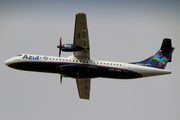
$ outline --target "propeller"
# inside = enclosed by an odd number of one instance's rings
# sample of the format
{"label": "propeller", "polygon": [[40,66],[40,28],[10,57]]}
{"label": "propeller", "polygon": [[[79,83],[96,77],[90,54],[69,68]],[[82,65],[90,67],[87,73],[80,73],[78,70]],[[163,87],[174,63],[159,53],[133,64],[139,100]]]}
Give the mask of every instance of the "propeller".
{"label": "propeller", "polygon": [[60,75],[60,84],[62,84],[62,75]]}
{"label": "propeller", "polygon": [[58,46],[56,47],[59,48],[59,56],[60,58],[62,47],[62,41],[61,43],[62,39],[62,35],[60,38],[60,42]]}
{"label": "propeller", "polygon": [[[58,42],[60,42],[58,46],[56,47],[59,48],[59,57],[60,57],[62,49],[62,34],[60,37],[60,41]],[[60,73],[60,84],[62,84],[62,75]]]}

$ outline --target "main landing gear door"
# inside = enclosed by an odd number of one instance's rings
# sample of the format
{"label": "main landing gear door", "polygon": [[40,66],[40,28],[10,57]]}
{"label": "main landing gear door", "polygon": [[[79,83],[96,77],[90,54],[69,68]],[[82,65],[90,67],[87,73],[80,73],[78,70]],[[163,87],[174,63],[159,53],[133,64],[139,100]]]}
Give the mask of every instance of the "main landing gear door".
{"label": "main landing gear door", "polygon": [[124,64],[124,72],[129,72],[129,64]]}

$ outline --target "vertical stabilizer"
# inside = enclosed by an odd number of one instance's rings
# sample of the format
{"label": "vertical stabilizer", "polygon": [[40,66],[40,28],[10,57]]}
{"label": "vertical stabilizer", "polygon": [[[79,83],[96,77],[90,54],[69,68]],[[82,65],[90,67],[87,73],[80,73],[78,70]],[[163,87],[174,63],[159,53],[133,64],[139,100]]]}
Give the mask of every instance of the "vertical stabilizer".
{"label": "vertical stabilizer", "polygon": [[131,63],[133,64],[137,64],[139,65],[151,67],[163,69],[165,68],[168,62],[171,62],[172,56],[172,54],[175,48],[173,46],[172,48],[171,39],[167,38],[165,38],[162,43],[160,50],[158,50],[158,52],[154,55],[140,62]]}

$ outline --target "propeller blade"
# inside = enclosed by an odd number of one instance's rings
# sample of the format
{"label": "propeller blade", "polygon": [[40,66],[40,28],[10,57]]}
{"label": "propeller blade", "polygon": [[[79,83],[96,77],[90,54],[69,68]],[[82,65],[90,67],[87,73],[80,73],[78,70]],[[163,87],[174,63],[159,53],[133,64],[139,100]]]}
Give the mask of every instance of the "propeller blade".
{"label": "propeller blade", "polygon": [[61,34],[60,39],[60,45],[61,47],[62,36]]}
{"label": "propeller blade", "polygon": [[59,49],[59,59],[61,54],[61,49]]}
{"label": "propeller blade", "polygon": [[62,75],[60,75],[60,84],[62,84]]}
{"label": "propeller blade", "polygon": [[60,38],[60,42],[58,46],[56,47],[59,48],[59,56],[60,58],[62,47],[62,35]]}

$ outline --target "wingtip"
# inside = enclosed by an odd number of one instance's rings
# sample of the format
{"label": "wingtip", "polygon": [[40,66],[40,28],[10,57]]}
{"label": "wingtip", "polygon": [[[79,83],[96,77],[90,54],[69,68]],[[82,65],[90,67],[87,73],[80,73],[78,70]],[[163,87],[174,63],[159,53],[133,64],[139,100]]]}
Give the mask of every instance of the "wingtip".
{"label": "wingtip", "polygon": [[81,14],[86,14],[84,12],[80,13],[81,12],[77,13],[76,14],[76,15]]}

